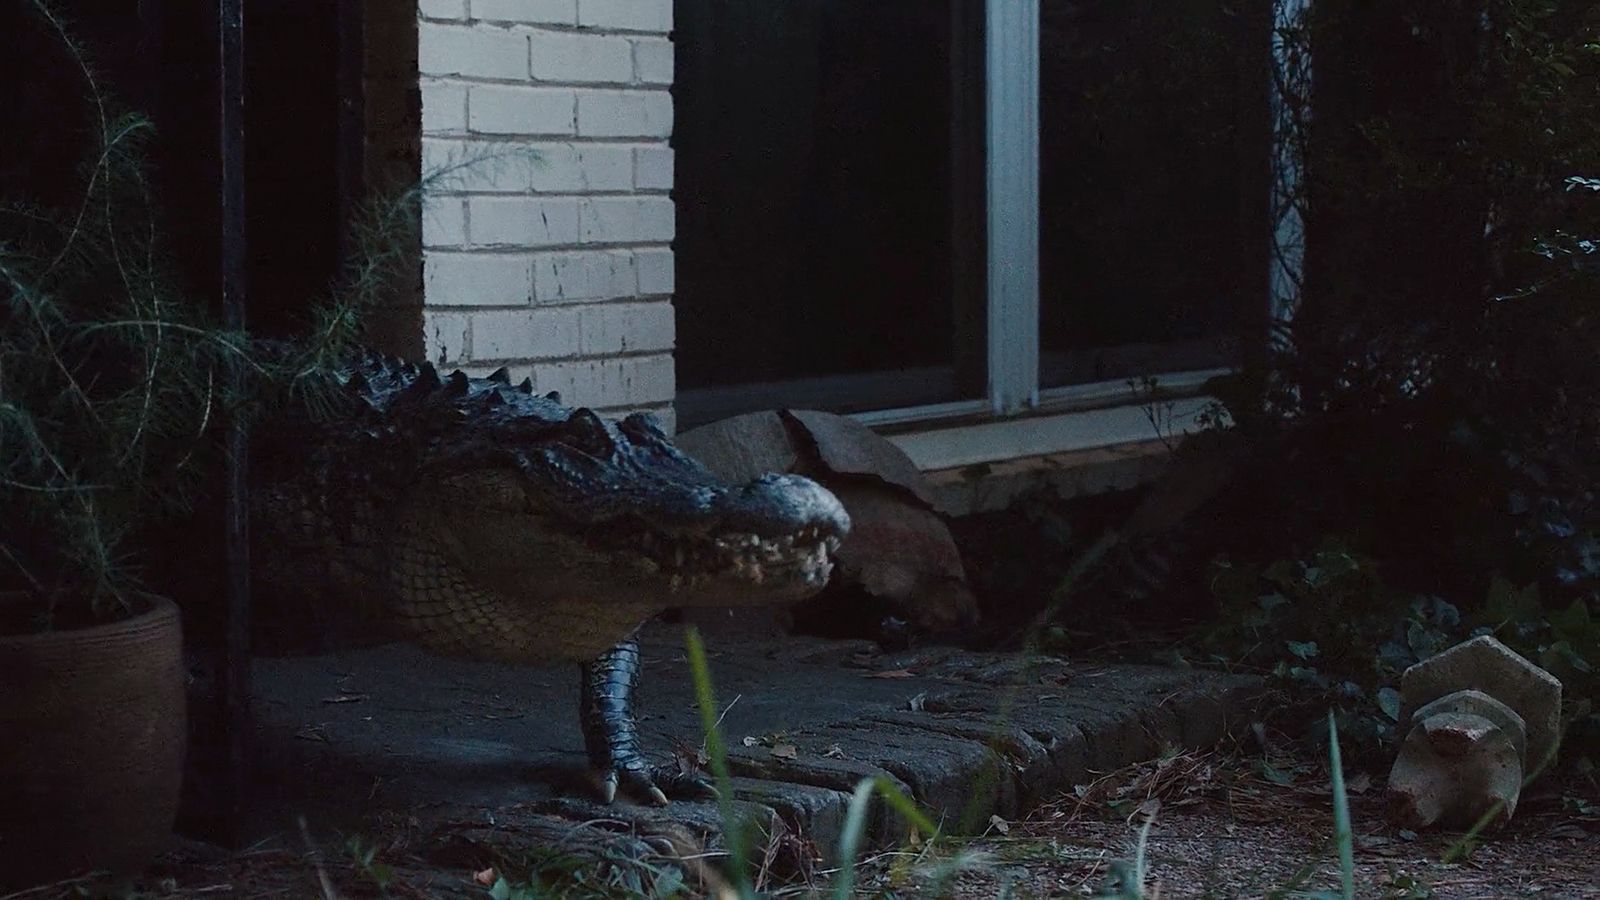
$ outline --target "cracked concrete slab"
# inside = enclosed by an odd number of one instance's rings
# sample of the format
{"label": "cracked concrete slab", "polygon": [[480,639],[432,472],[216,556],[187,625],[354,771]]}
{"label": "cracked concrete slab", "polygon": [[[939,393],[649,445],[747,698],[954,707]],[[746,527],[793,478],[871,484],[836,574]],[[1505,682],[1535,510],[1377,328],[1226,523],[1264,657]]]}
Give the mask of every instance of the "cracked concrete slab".
{"label": "cracked concrete slab", "polygon": [[[942,648],[881,655],[868,643],[799,638],[711,634],[707,644],[740,815],[769,831],[780,827],[828,852],[837,844],[851,792],[862,778],[879,774],[916,798],[947,830],[979,831],[993,814],[1009,818],[1102,772],[1153,757],[1169,747],[1202,748],[1245,726],[1262,689],[1255,678],[1196,670],[1128,665],[1086,665]],[[353,828],[381,813],[404,813],[423,821],[520,822],[538,833],[591,820],[625,823],[634,835],[670,830],[711,847],[720,841],[721,822],[715,802],[678,802],[661,809],[619,803],[606,808],[590,800],[576,715],[577,669],[519,667],[429,656],[407,646],[394,645],[326,656],[255,661],[260,830],[265,833],[289,827],[300,814],[328,828]],[[643,636],[640,723],[647,749],[661,758],[700,749],[700,728],[679,627],[653,624]],[[880,804],[870,822],[870,834],[881,843],[904,837],[904,824]]]}

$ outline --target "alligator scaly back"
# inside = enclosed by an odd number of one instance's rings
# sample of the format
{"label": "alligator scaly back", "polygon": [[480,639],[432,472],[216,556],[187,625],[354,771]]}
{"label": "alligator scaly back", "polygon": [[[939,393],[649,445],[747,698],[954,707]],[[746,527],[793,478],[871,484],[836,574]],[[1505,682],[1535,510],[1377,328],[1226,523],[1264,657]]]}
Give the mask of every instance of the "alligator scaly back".
{"label": "alligator scaly back", "polygon": [[666,606],[781,602],[813,592],[827,579],[831,553],[849,524],[835,497],[806,479],[772,474],[745,485],[728,485],[673,447],[651,416],[635,414],[614,423],[535,392],[529,380],[514,386],[504,370],[479,378],[365,352],[331,375],[326,410],[305,404],[257,429],[254,520],[264,634],[310,633],[312,644],[343,644],[365,635],[401,636],[442,652],[525,661],[590,657]]}

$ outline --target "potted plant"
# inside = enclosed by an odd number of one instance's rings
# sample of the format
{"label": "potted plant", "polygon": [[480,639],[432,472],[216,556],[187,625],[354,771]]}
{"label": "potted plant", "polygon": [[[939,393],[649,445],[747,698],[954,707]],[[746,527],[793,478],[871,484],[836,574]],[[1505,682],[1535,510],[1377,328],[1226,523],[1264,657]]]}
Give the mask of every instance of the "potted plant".
{"label": "potted plant", "polygon": [[[186,739],[184,672],[179,610],[139,580],[138,535],[154,521],[182,509],[204,477],[216,425],[242,398],[224,393],[226,367],[248,361],[245,341],[209,323],[205,303],[183,297],[167,274],[139,154],[151,126],[136,114],[115,112],[82,54],[47,5],[28,4],[24,47],[61,49],[60,66],[38,65],[44,81],[65,70],[76,74],[75,83],[24,87],[75,93],[81,103],[51,111],[47,121],[6,123],[0,170],[0,735],[0,892],[88,870],[141,868],[168,839],[178,803]],[[17,171],[41,146],[79,150],[84,161],[72,177],[48,179],[45,165]],[[7,116],[41,105],[33,94]]]}

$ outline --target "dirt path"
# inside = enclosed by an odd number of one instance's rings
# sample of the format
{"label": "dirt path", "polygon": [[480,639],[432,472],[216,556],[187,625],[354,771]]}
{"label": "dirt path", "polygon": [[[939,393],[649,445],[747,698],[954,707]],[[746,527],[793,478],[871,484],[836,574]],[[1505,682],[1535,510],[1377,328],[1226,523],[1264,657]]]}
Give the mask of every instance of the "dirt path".
{"label": "dirt path", "polygon": [[[1017,823],[992,822],[988,835],[958,845],[975,859],[949,880],[948,897],[1033,897],[1094,896],[1105,890],[1115,867],[1133,859],[1145,814],[1154,814],[1146,845],[1145,898],[1302,896],[1339,887],[1338,868],[1333,843],[1331,792],[1312,766],[1282,761],[1268,769],[1237,758],[1199,753],[1111,774],[1078,797],[1060,799]],[[1485,836],[1464,862],[1440,862],[1461,835],[1400,833],[1383,822],[1382,792],[1358,774],[1352,781],[1351,806],[1358,897],[1425,898],[1600,897],[1600,812],[1592,783],[1570,777],[1526,795],[1513,824]],[[929,854],[921,854],[910,896],[938,890],[927,873],[938,866]],[[896,854],[877,859],[876,886],[890,887]]]}
{"label": "dirt path", "polygon": [[[857,896],[954,898],[1102,896],[1117,867],[1134,858],[1141,822],[1153,813],[1145,854],[1144,898],[1309,896],[1338,887],[1329,789],[1323,772],[1310,761],[1276,757],[1272,763],[1217,753],[1195,753],[1119,770],[1012,823],[992,819],[987,835],[876,854],[858,867]],[[540,880],[546,893],[500,893],[512,897],[698,897],[708,893],[692,872],[703,860],[682,864],[662,836],[610,831],[562,835],[521,833],[504,818],[494,827],[469,822],[419,830],[415,819],[392,815],[355,838],[328,834],[227,854],[193,845],[182,848],[130,895],[121,888],[86,895],[153,898],[243,897],[485,897],[503,872],[517,888]],[[1404,833],[1383,823],[1381,790],[1359,772],[1350,777],[1358,897],[1379,898],[1600,898],[1600,807],[1593,782],[1571,775],[1527,794],[1513,824],[1485,836],[1464,862],[1440,862],[1459,835]],[[764,880],[769,897],[827,896],[831,873],[816,864],[805,881]],[[85,895],[65,887],[30,895],[28,899]]]}

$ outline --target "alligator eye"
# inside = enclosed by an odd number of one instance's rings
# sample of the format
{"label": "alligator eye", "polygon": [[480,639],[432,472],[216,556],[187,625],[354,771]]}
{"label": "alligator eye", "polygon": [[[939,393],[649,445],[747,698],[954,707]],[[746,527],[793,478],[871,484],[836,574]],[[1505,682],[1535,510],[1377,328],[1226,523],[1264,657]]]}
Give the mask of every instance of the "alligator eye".
{"label": "alligator eye", "polygon": [[647,413],[634,413],[629,415],[622,421],[621,426],[625,434],[631,437],[643,437],[664,441],[668,438],[654,415]]}
{"label": "alligator eye", "polygon": [[565,423],[563,439],[573,447],[596,457],[607,457],[613,454],[616,446],[604,422],[593,412],[585,407],[574,411]]}

